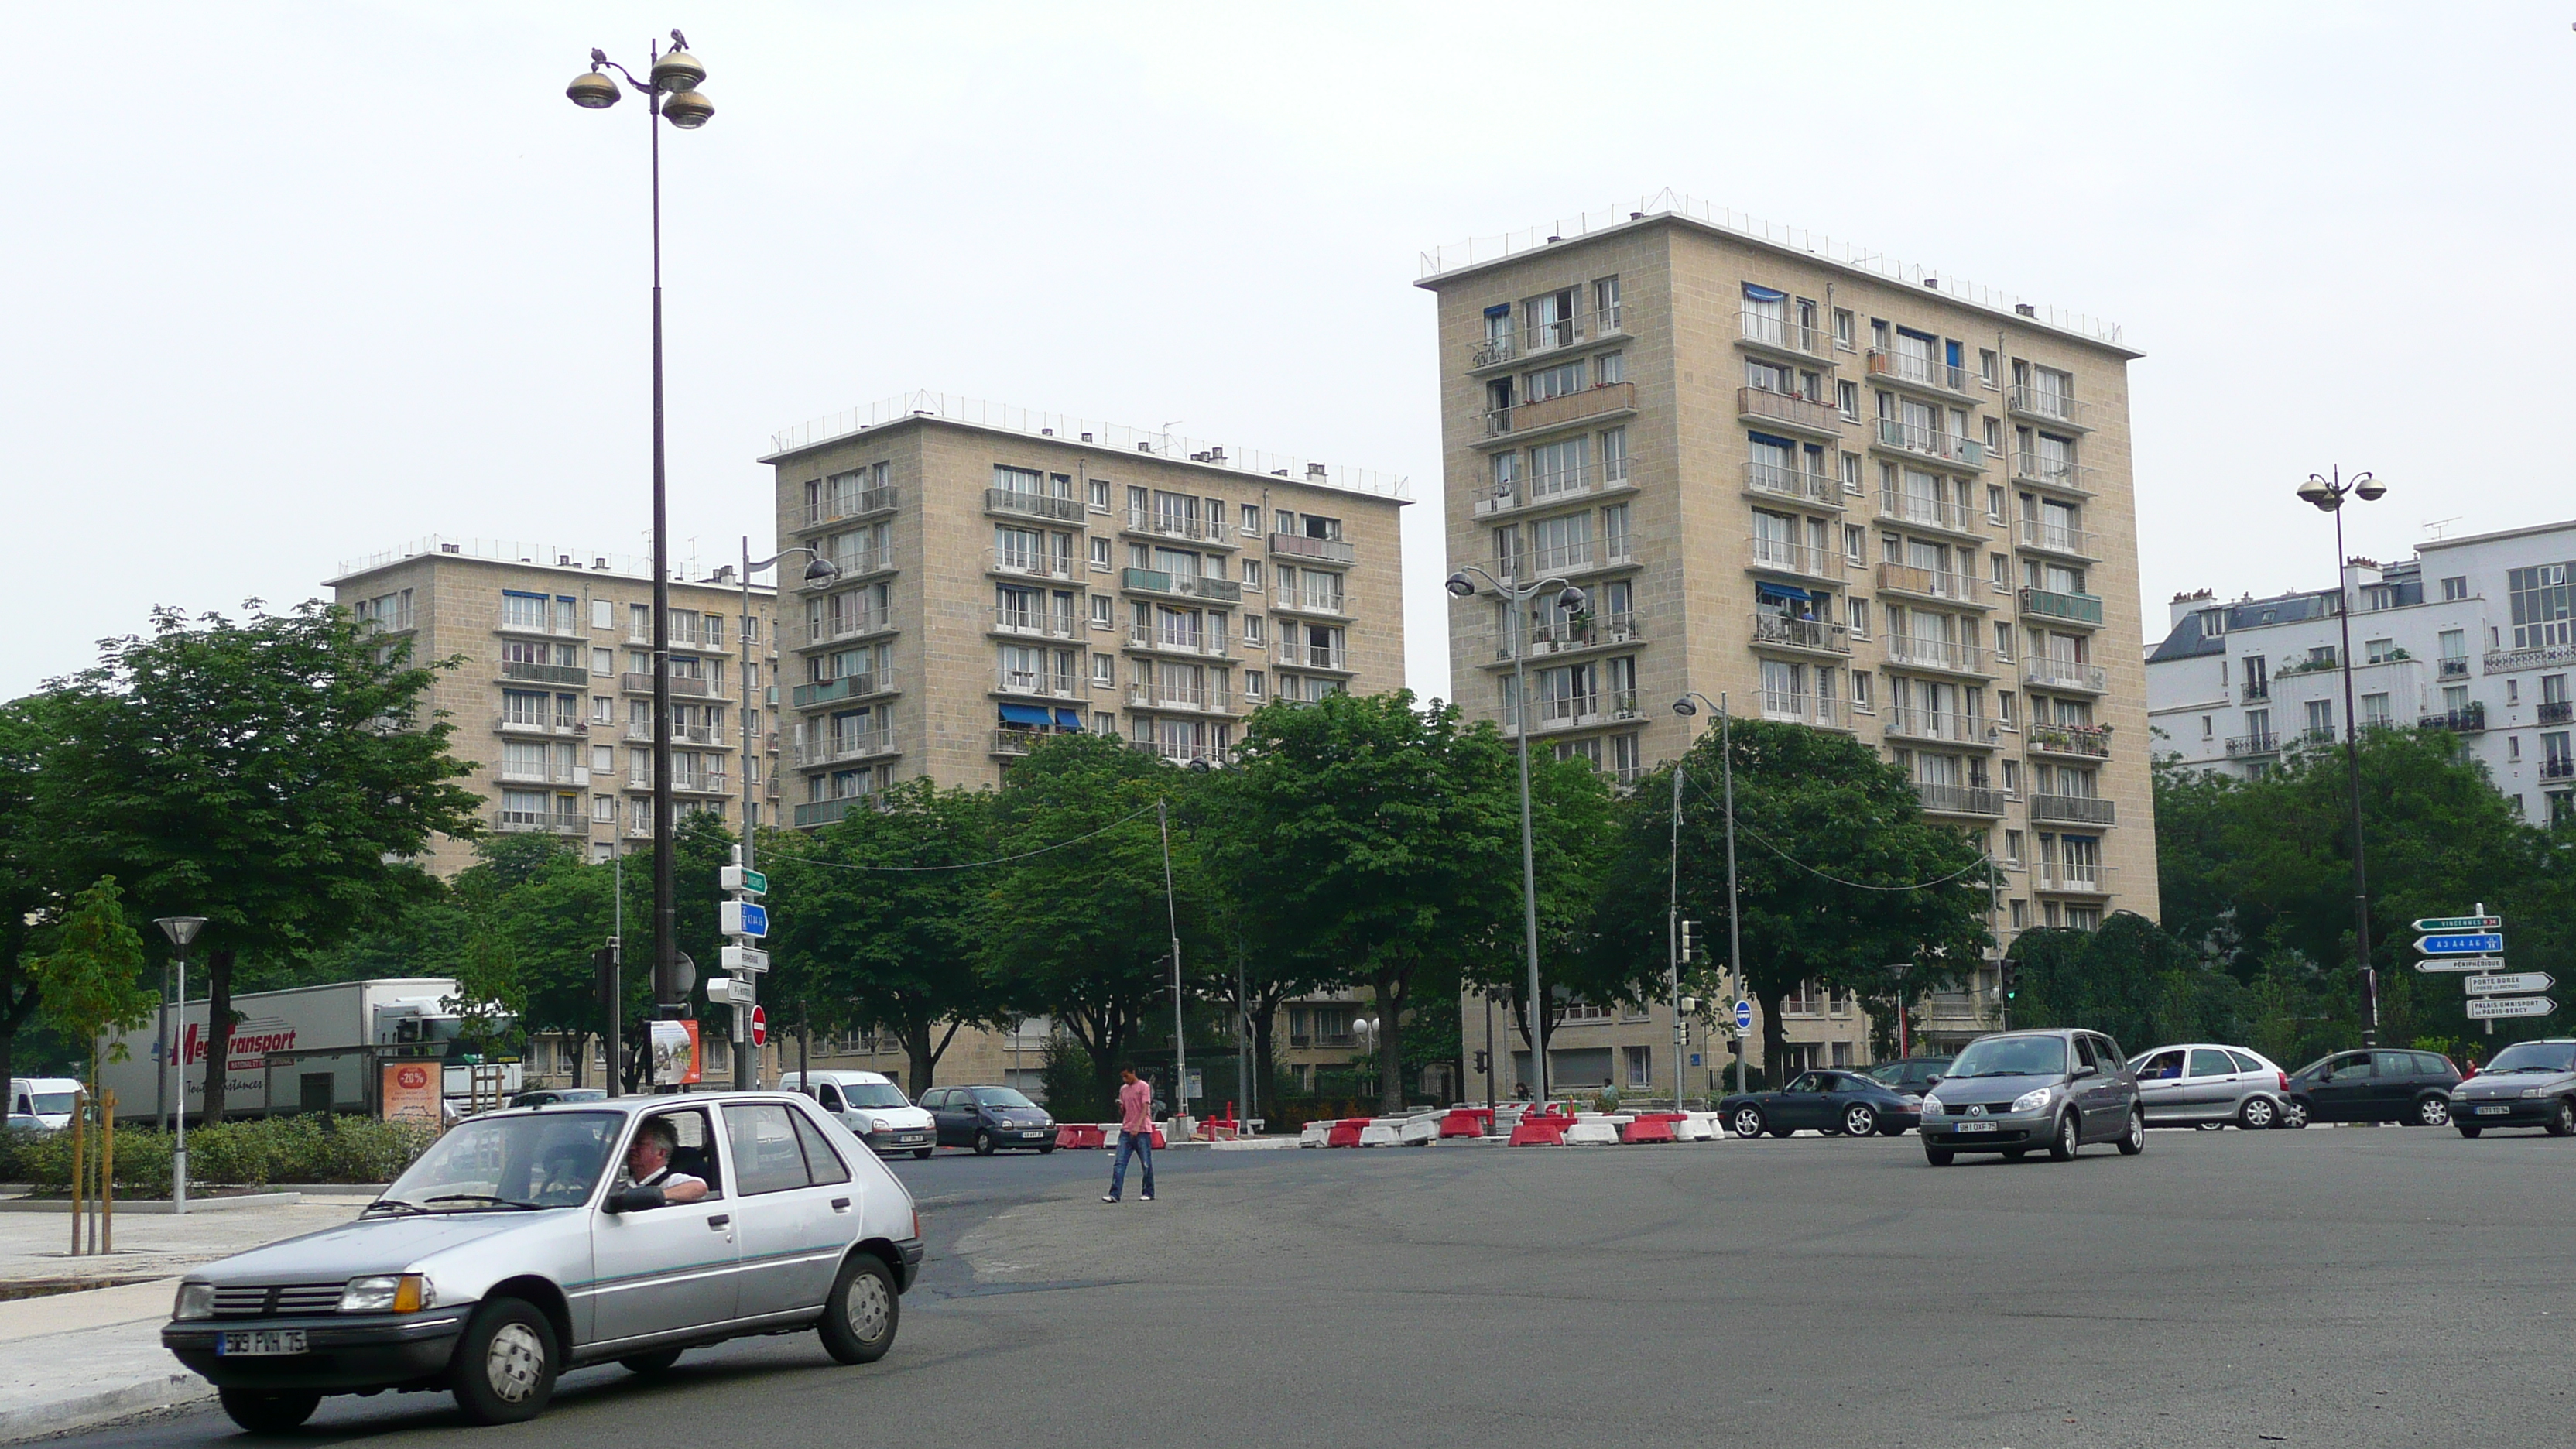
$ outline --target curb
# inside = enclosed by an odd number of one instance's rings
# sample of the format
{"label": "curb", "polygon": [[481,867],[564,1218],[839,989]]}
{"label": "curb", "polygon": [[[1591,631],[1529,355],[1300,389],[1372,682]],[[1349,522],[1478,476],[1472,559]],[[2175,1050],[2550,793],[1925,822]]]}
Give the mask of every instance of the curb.
{"label": "curb", "polygon": [[[301,1201],[304,1193],[289,1191],[218,1197],[194,1197],[189,1202],[190,1213],[292,1205]],[[72,1205],[69,1198],[17,1198],[0,1200],[0,1212],[68,1214]],[[173,1201],[166,1199],[119,1199],[114,1206],[122,1214],[168,1216],[175,1215]]]}
{"label": "curb", "polygon": [[191,1372],[174,1369],[134,1383],[19,1409],[0,1411],[0,1444],[12,1443],[90,1427],[153,1409],[188,1404],[215,1397],[214,1386]]}

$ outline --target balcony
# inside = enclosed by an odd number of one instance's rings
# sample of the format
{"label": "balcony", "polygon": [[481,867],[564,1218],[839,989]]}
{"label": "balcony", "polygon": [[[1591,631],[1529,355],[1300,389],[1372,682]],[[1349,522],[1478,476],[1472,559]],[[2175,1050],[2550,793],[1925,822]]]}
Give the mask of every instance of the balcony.
{"label": "balcony", "polygon": [[1128,649],[1178,656],[1220,658],[1230,657],[1229,639],[1220,630],[1176,631],[1131,623],[1126,634]]}
{"label": "balcony", "polygon": [[1745,540],[1751,553],[1750,567],[1756,570],[1838,582],[1842,576],[1841,555],[1830,550],[1797,543],[1782,539],[1756,536]]}
{"label": "balcony", "polygon": [[[1521,561],[1498,570],[1507,579],[1534,578],[1632,566],[1635,562],[1627,536],[1623,535],[1597,540],[1584,539],[1529,550]],[[1525,576],[1509,573],[1505,569],[1518,567],[1530,570]]]}
{"label": "balcony", "polygon": [[1982,469],[1985,465],[1985,452],[1983,443],[1939,430],[1906,423],[1897,418],[1876,419],[1875,446],[1912,457],[1933,460],[1963,469]]}
{"label": "balcony", "polygon": [[1186,542],[1200,547],[1232,549],[1240,546],[1231,527],[1222,519],[1203,519],[1195,515],[1165,512],[1148,508],[1129,507],[1123,531],[1156,538]]}
{"label": "balcony", "polygon": [[[713,693],[709,681],[703,678],[673,673],[668,679],[669,693],[675,697],[704,697]],[[625,673],[619,677],[623,692],[649,695],[654,692],[654,675],[650,673]]]}
{"label": "balcony", "polygon": [[[676,745],[727,747],[728,742],[723,731],[704,725],[684,726],[674,722],[670,732],[671,741]],[[623,728],[622,736],[627,742],[650,743],[654,735],[651,722],[630,720]]]}
{"label": "balcony", "polygon": [[2039,519],[2025,518],[2019,521],[2017,533],[2022,548],[2090,561],[2099,559],[2100,538],[2095,532],[2074,526],[2047,522]]}
{"label": "balcony", "polygon": [[796,804],[793,808],[793,822],[796,827],[803,828],[836,823],[845,818],[849,811],[875,808],[877,796],[873,790],[836,798]]}
{"label": "balcony", "polygon": [[1849,728],[1847,708],[1841,699],[1794,692],[1766,690],[1762,692],[1762,717],[1771,721],[1805,724],[1818,727],[1842,730]]}
{"label": "balcony", "polygon": [[1967,368],[1950,365],[1931,356],[1871,348],[1865,355],[1865,371],[1873,379],[1935,392],[1954,398],[1970,398],[1974,375]]}
{"label": "balcony", "polygon": [[1564,319],[1524,324],[1513,321],[1480,337],[1471,349],[1468,370],[1480,371],[1594,341],[1624,336],[1622,306],[1598,309],[1579,310]]}
{"label": "balcony", "polygon": [[1172,597],[1184,597],[1231,604],[1241,602],[1241,585],[1234,581],[1203,577],[1179,576],[1167,571],[1129,567],[1121,570],[1121,588],[1127,591]]}
{"label": "balcony", "polygon": [[585,768],[546,765],[533,768],[513,767],[505,763],[495,771],[495,778],[504,784],[585,787],[590,783],[590,772]]}
{"label": "balcony", "polygon": [[1268,550],[1273,557],[1298,559],[1345,566],[1355,563],[1355,550],[1349,542],[1336,538],[1316,538],[1303,535],[1274,533],[1268,536]]}
{"label": "balcony", "polygon": [[1527,435],[1590,420],[1635,412],[1635,384],[1621,381],[1485,413],[1487,438]]}
{"label": "balcony", "polygon": [[1345,649],[1341,646],[1292,643],[1283,640],[1277,647],[1275,661],[1280,666],[1297,669],[1344,673],[1351,672]]}
{"label": "balcony", "polygon": [[800,709],[892,692],[896,687],[892,670],[883,670],[842,676],[833,680],[810,683],[793,687],[790,696],[791,706]]}
{"label": "balcony", "polygon": [[2020,452],[2015,455],[2012,475],[2015,482],[2026,483],[2091,498],[2098,489],[2099,469],[2068,460],[2048,458],[2032,452]]}
{"label": "balcony", "polygon": [[1880,495],[1880,517],[1918,528],[1949,532],[1980,540],[1986,537],[1986,517],[1981,510],[1965,504],[1883,488]]}
{"label": "balcony", "polygon": [[2536,721],[2539,725],[2568,724],[2576,715],[2576,702],[2560,700],[2542,702],[2537,706]]}
{"label": "balcony", "polygon": [[882,609],[846,611],[837,619],[827,617],[816,632],[811,633],[801,648],[808,649],[836,644],[887,632],[893,628],[890,611]]}
{"label": "balcony", "polygon": [[1748,460],[1745,464],[1745,493],[1758,499],[1785,501],[1812,507],[1841,509],[1844,491],[1841,483],[1828,475],[1756,460]]}
{"label": "balcony", "polygon": [[548,619],[528,620],[514,620],[505,614],[496,622],[495,631],[506,634],[570,639],[587,637],[588,632],[572,624],[554,622]]}
{"label": "balcony", "polygon": [[2001,791],[1989,787],[1918,781],[1912,783],[1922,809],[1927,813],[1998,818],[2004,814],[2004,797]]}
{"label": "balcony", "polygon": [[496,832],[506,834],[536,833],[587,836],[590,822],[576,812],[499,810],[492,816],[492,827]]}
{"label": "balcony", "polygon": [[2030,817],[2033,822],[2102,826],[2116,825],[2116,801],[2093,796],[2035,793],[2030,796]]}
{"label": "balcony", "polygon": [[2085,726],[2032,724],[2028,733],[2028,750],[2033,753],[2098,760],[2110,759],[2111,731],[2110,726]]}
{"label": "balcony", "polygon": [[837,555],[827,555],[840,571],[837,576],[803,582],[798,586],[806,592],[820,592],[869,574],[892,571],[896,568],[892,547],[878,548],[854,546]]}
{"label": "balcony", "polygon": [[500,677],[505,681],[528,682],[585,687],[592,676],[582,667],[506,660],[500,664]]}
{"label": "balcony", "polygon": [[2018,591],[2018,612],[2022,618],[2098,627],[2104,622],[2103,601],[2099,596],[2061,592],[2025,587]]}
{"label": "balcony", "polygon": [[728,795],[732,793],[730,777],[723,773],[701,771],[685,773],[675,772],[672,783],[673,793],[705,795]]}
{"label": "balcony", "polygon": [[[1631,689],[1540,697],[1537,702],[1536,717],[1529,727],[1533,735],[1563,730],[1579,729],[1641,718],[1637,694]],[[1503,734],[1511,738],[1516,721],[1506,720]]]}
{"label": "balcony", "polygon": [[2265,680],[2250,680],[2241,685],[2241,701],[2247,704],[2265,702],[2270,699],[2269,679]]}
{"label": "balcony", "polygon": [[2087,419],[2089,409],[2086,404],[2064,393],[2038,389],[2027,384],[2015,384],[2009,391],[2008,407],[2013,414],[2080,430],[2089,430],[2092,425]]}
{"label": "balcony", "polygon": [[[1621,458],[1534,472],[1529,476],[1476,491],[1471,502],[1471,515],[1481,517],[1585,497],[1631,486],[1632,460]],[[1305,539],[1287,535],[1273,535],[1273,553],[1317,557],[1321,562],[1350,563],[1349,546],[1338,541]],[[1280,547],[1282,539],[1305,545],[1324,545],[1336,552],[1316,555]]]}
{"label": "balcony", "polygon": [[2076,661],[2043,655],[2030,657],[2025,663],[2024,676],[2026,684],[2037,687],[2101,694],[2107,690],[2107,679],[2102,667]]}
{"label": "balcony", "polygon": [[1017,608],[996,604],[991,633],[1010,636],[1055,639],[1072,639],[1083,635],[1084,629],[1073,615],[1034,608]]}
{"label": "balcony", "polygon": [[805,510],[803,526],[809,528],[895,510],[898,505],[898,490],[890,485],[870,489],[848,490],[820,497]]}
{"label": "balcony", "polygon": [[818,731],[813,739],[797,741],[794,752],[794,764],[800,767],[818,767],[898,753],[891,724],[872,729],[860,730]]}
{"label": "balcony", "polygon": [[2278,735],[2269,731],[2226,739],[2224,746],[2225,754],[2231,758],[2263,757],[2280,754],[2281,746]]}
{"label": "balcony", "polygon": [[1088,689],[1084,676],[1071,672],[1004,668],[997,671],[993,692],[1016,695],[1058,699],[1084,700],[1088,698]]}
{"label": "balcony", "polygon": [[987,752],[992,755],[1014,757],[1025,756],[1041,743],[1081,732],[1068,730],[1025,728],[998,728],[991,732]]}
{"label": "balcony", "polygon": [[741,642],[730,627],[723,623],[709,622],[698,627],[685,629],[675,627],[671,632],[669,642],[673,647],[732,654],[739,649]]}
{"label": "balcony", "polygon": [[2543,781],[2576,778],[2576,757],[2564,756],[2549,756],[2540,763],[2539,776]]}
{"label": "balcony", "polygon": [[1161,710],[1174,709],[1216,713],[1232,713],[1229,690],[1222,684],[1193,684],[1157,681],[1149,684],[1131,684],[1125,693],[1128,707]]}
{"label": "balcony", "polygon": [[1068,582],[1075,577],[1075,564],[1069,555],[1050,555],[1038,550],[1019,550],[985,549],[984,564],[986,573],[1011,577]]}
{"label": "balcony", "polygon": [[2033,873],[2033,889],[2047,893],[2103,896],[2111,893],[2110,881],[2115,869],[2095,862],[2063,862],[2042,860]]}
{"label": "balcony", "polygon": [[1992,608],[1992,602],[1980,581],[1970,575],[1923,568],[1903,564],[1883,562],[1875,566],[1876,588],[1883,593],[1893,593],[1980,609]]}
{"label": "balcony", "polygon": [[2464,656],[2445,656],[2437,660],[2437,678],[2443,680],[2464,679],[2470,676],[2470,661]]}
{"label": "balcony", "polygon": [[2419,728],[2457,733],[2482,733],[2487,728],[2483,702],[2473,702],[2461,708],[2423,714],[2419,720]]}
{"label": "balcony", "polygon": [[1942,712],[1927,711],[1906,706],[1892,706],[1884,717],[1884,732],[1890,739],[1902,739],[1976,747],[1989,747],[1995,743],[1996,730],[1984,717],[1954,711]]}
{"label": "balcony", "polygon": [[1832,361],[1832,338],[1826,329],[1799,325],[1785,317],[1747,309],[1740,311],[1740,342],[1757,349],[1786,354],[1801,360]]}
{"label": "balcony", "polygon": [[1738,388],[1738,410],[1740,419],[1750,422],[1763,422],[1826,438],[1840,438],[1845,421],[1835,405],[1820,400],[1748,386]]}
{"label": "balcony", "polygon": [[1271,601],[1270,608],[1274,614],[1308,614],[1337,618],[1350,618],[1353,613],[1352,600],[1348,594],[1336,592],[1322,598],[1305,597],[1302,591],[1292,592],[1283,590]]}
{"label": "balcony", "polygon": [[1991,675],[1986,650],[1977,644],[1935,637],[1923,637],[1892,632],[1885,635],[1888,663],[1894,667],[1934,670],[1983,678]]}
{"label": "balcony", "polygon": [[1028,492],[987,487],[985,491],[985,510],[992,514],[1031,518],[1070,524],[1080,522],[1084,512],[1082,502],[1070,497],[1054,497]]}
{"label": "balcony", "polygon": [[1813,654],[1848,656],[1851,647],[1848,626],[1828,621],[1795,618],[1757,610],[1751,617],[1750,643],[1755,647],[1797,651]]}
{"label": "balcony", "polygon": [[2556,665],[2576,663],[2576,645],[2562,644],[2489,651],[2483,656],[2482,671],[2487,674],[2504,673]]}
{"label": "balcony", "polygon": [[562,738],[577,738],[587,736],[590,727],[587,722],[559,717],[549,719],[543,716],[505,714],[496,718],[495,728],[497,733],[514,736],[544,736]]}
{"label": "balcony", "polygon": [[1225,747],[1197,742],[1171,742],[1155,740],[1130,740],[1128,746],[1141,752],[1154,755],[1172,764],[1183,765],[1204,761],[1213,765],[1223,763]]}

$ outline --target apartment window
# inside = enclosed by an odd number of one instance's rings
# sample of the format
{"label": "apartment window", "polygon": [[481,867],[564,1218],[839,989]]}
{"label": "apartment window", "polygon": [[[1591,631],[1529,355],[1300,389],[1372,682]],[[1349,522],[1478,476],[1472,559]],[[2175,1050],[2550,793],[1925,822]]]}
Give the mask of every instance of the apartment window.
{"label": "apartment window", "polygon": [[1116,680],[1114,656],[1095,653],[1092,657],[1092,677],[1095,684],[1103,686],[1113,686]]}
{"label": "apartment window", "polygon": [[1616,350],[1597,355],[1593,360],[1595,386],[1606,386],[1624,381],[1624,355]]}
{"label": "apartment window", "polygon": [[1086,502],[1088,511],[1105,514],[1111,512],[1111,480],[1099,478],[1086,479]]}
{"label": "apartment window", "polygon": [[2388,662],[2394,647],[2392,639],[2384,638],[2365,641],[2365,646],[2367,662],[2374,665]]}
{"label": "apartment window", "polygon": [[1838,350],[1849,351],[1854,350],[1856,345],[1856,316],[1850,309],[1835,309],[1833,313],[1833,337]]}
{"label": "apartment window", "polygon": [[2330,738],[2334,730],[2333,709],[2331,700],[2313,700],[2307,702],[2305,707],[2306,727],[2310,735],[2317,738]]}
{"label": "apartment window", "polygon": [[1626,1085],[1631,1088],[1646,1088],[1651,1082],[1652,1050],[1649,1046],[1623,1046]]}
{"label": "apartment window", "polygon": [[2012,727],[2015,722],[2015,694],[2010,691],[1997,691],[1997,718],[1999,723],[2006,727]]}
{"label": "apartment window", "polygon": [[2019,830],[2005,830],[2004,835],[2005,844],[2003,859],[2006,864],[2018,866],[2024,861],[2024,832]]}
{"label": "apartment window", "polygon": [[1859,495],[1862,491],[1862,475],[1861,460],[1858,454],[1846,452],[1840,455],[1841,480],[1846,494]]}
{"label": "apartment window", "polygon": [[1869,605],[1866,600],[1858,597],[1847,598],[1848,627],[1852,637],[1866,639],[1869,635]]}
{"label": "apartment window", "polygon": [[1619,329],[1621,325],[1621,296],[1619,278],[1614,276],[1596,280],[1592,286],[1599,331],[1605,332]]}
{"label": "apartment window", "polygon": [[1258,670],[1246,670],[1244,677],[1244,691],[1247,698],[1256,699],[1264,697],[1266,690],[1265,672]]}
{"label": "apartment window", "polygon": [[1869,671],[1853,670],[1850,674],[1851,682],[1852,704],[1855,709],[1864,712],[1873,712],[1873,676]]}
{"label": "apartment window", "polygon": [[1263,566],[1260,560],[1246,559],[1242,561],[1242,573],[1241,584],[1244,589],[1257,591],[1262,588]]}
{"label": "apartment window", "polygon": [[1860,397],[1858,383],[1848,380],[1839,380],[1837,384],[1837,406],[1842,416],[1848,420],[1857,421],[1860,417]]}
{"label": "apartment window", "polygon": [[2005,759],[2000,762],[2000,787],[2007,796],[2018,796],[2021,788],[2020,769],[2020,762],[2009,759]]}
{"label": "apartment window", "polygon": [[2441,598],[2445,601],[2465,600],[2468,596],[2467,580],[2465,576],[2444,577],[2440,580]]}
{"label": "apartment window", "polygon": [[1994,624],[1995,652],[1998,661],[2008,661],[2012,659],[2014,649],[2013,624],[1999,621]]}
{"label": "apartment window", "polygon": [[1243,640],[1248,644],[1259,645],[1265,642],[1265,626],[1263,617],[1246,613],[1243,617]]}
{"label": "apartment window", "polygon": [[608,630],[614,627],[614,602],[606,599],[594,599],[591,606],[592,628],[598,630]]}
{"label": "apartment window", "polygon": [[1849,562],[1857,566],[1865,562],[1867,533],[1865,527],[1856,525],[1845,525],[1843,529],[1844,541],[1844,552]]}
{"label": "apartment window", "polygon": [[2362,694],[2359,701],[2362,725],[2368,728],[2386,728],[2391,722],[2391,696],[2387,693]]}
{"label": "apartment window", "polygon": [[1987,512],[1991,521],[1999,524],[2003,522],[2005,517],[2005,491],[2000,485],[1989,485],[1987,489]]}
{"label": "apartment window", "polygon": [[1998,357],[1995,351],[1988,349],[1980,349],[1978,367],[1980,379],[1989,388],[1995,387],[1999,381],[1998,364]]}
{"label": "apartment window", "polygon": [[1106,572],[1110,570],[1112,559],[1112,540],[1104,536],[1089,538],[1087,542],[1089,568],[1096,571]]}
{"label": "apartment window", "polygon": [[591,671],[594,676],[607,676],[616,673],[615,662],[615,650],[595,647],[591,652]]}
{"label": "apartment window", "polygon": [[1240,509],[1240,532],[1248,536],[1260,534],[1261,508],[1255,504],[1243,504]]}

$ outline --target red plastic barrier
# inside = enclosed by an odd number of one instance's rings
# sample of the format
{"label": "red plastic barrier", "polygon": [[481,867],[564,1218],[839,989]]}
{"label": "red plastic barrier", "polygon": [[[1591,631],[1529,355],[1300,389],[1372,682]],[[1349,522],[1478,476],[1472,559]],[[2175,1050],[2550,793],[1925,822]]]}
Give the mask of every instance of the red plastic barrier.
{"label": "red plastic barrier", "polygon": [[1569,1120],[1532,1116],[1526,1117],[1514,1128],[1508,1145],[1562,1145],[1565,1126],[1570,1125]]}
{"label": "red plastic barrier", "polygon": [[1460,1109],[1448,1112],[1443,1118],[1439,1131],[1440,1138],[1462,1137],[1480,1137],[1486,1134],[1491,1117],[1479,1109]]}
{"label": "red plastic barrier", "polygon": [[1634,1120],[1643,1121],[1676,1122],[1686,1119],[1687,1113],[1675,1111],[1665,1111],[1661,1112],[1637,1113]]}
{"label": "red plastic barrier", "polygon": [[1102,1148],[1105,1144],[1105,1135],[1102,1129],[1094,1125],[1059,1124],[1056,1145],[1060,1148]]}
{"label": "red plastic barrier", "polygon": [[1637,1118],[1621,1128],[1621,1142],[1628,1144],[1677,1141],[1672,1125],[1672,1118],[1661,1116]]}
{"label": "red plastic barrier", "polygon": [[1362,1130],[1368,1125],[1371,1118],[1338,1119],[1331,1129],[1325,1144],[1327,1148],[1359,1147]]}

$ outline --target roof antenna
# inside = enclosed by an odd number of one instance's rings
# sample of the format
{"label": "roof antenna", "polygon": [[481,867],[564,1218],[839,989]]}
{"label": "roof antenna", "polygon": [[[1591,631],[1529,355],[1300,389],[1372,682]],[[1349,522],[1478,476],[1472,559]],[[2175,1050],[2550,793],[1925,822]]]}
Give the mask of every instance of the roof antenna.
{"label": "roof antenna", "polygon": [[2446,518],[2424,522],[2421,527],[2432,538],[2438,540],[2446,537],[2445,530],[2449,524],[2460,521],[2466,515],[2457,515]]}

